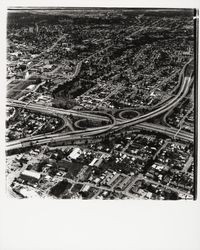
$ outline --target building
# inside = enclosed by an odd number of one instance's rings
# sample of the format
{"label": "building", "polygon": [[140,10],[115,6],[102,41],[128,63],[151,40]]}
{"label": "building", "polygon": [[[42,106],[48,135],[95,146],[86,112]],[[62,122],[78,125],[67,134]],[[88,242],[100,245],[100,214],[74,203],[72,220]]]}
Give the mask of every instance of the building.
{"label": "building", "polygon": [[35,30],[38,34],[39,31],[39,28],[37,24],[35,24]]}
{"label": "building", "polygon": [[28,190],[24,188],[21,188],[19,192],[23,197],[28,198],[39,198],[40,196],[38,193],[33,190]]}
{"label": "building", "polygon": [[114,182],[119,178],[120,174],[116,173],[107,183],[107,186],[111,187]]}
{"label": "building", "polygon": [[130,178],[129,176],[125,177],[124,180],[116,187],[120,190],[122,190],[129,184]]}
{"label": "building", "polygon": [[69,158],[70,158],[74,160],[75,160],[81,155],[82,151],[81,152],[80,148],[76,148],[70,153]]}
{"label": "building", "polygon": [[99,167],[103,161],[104,159],[102,155],[98,160],[97,158],[97,160],[94,164],[94,166]]}
{"label": "building", "polygon": [[80,191],[85,192],[89,191],[90,187],[89,185],[85,185],[82,189],[82,190]]}
{"label": "building", "polygon": [[41,177],[41,173],[39,173],[29,170],[26,170],[22,171],[22,172],[20,176],[23,180],[25,180],[29,182],[37,182]]}
{"label": "building", "polygon": [[98,160],[97,158],[94,158],[90,164],[88,165],[90,166],[94,166],[95,164]]}
{"label": "building", "polygon": [[33,27],[29,27],[29,32],[32,33],[33,33],[34,29]]}

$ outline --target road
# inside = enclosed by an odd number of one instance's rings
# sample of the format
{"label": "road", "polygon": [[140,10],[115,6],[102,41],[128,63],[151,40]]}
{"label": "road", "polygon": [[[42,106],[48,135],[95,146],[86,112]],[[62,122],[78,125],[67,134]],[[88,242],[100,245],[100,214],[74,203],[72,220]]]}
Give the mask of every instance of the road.
{"label": "road", "polygon": [[[38,55],[30,61],[30,63],[35,59],[46,53],[49,53],[52,49],[53,51],[53,48],[57,46],[57,44],[67,35],[65,34],[64,34],[56,40],[55,43],[53,43],[51,47],[46,49],[47,50],[43,51]],[[33,67],[37,65],[42,61],[44,60],[42,59],[40,60],[36,63],[32,65],[31,65],[24,71],[25,73]]]}
{"label": "road", "polygon": [[[98,194],[101,192],[99,191],[103,191],[114,192],[118,194],[123,194],[128,197],[131,198],[135,198],[137,197],[133,194],[126,192],[117,190],[113,188],[111,188],[104,186],[98,186],[95,184],[90,183],[92,182],[85,182],[75,181],[71,179],[68,179],[67,177],[68,182],[72,184],[76,184],[87,185],[98,190]],[[94,196],[93,198],[95,198]]]}
{"label": "road", "polygon": [[[115,187],[116,185],[112,187],[102,186],[97,186],[97,185],[90,182],[85,182],[77,181],[67,178],[68,182],[72,184],[76,184],[87,185],[90,187],[97,189],[98,189],[98,191],[96,195],[92,198],[96,198],[97,195],[102,191],[114,192],[118,194],[122,194],[130,198],[135,198],[135,195],[130,193],[129,190],[134,186],[136,182],[140,180],[144,180],[144,178],[142,174],[140,174],[133,178],[132,180],[125,189],[126,190],[122,191],[115,189]],[[189,193],[182,191],[174,187],[169,187],[171,186],[164,185],[159,182],[146,178],[145,177],[145,181],[152,184],[158,185],[168,190],[170,190],[177,193],[188,196],[190,195]]]}
{"label": "road", "polygon": [[181,170],[186,173],[190,167],[192,163],[194,160],[194,159],[191,155],[188,160],[185,164],[183,169]]}
{"label": "road", "polygon": [[[140,124],[146,121],[164,113],[169,110],[174,108],[187,94],[193,82],[192,74],[189,76],[184,76],[185,71],[187,67],[185,66],[190,64],[192,60],[190,60],[184,67],[179,78],[181,81],[181,85],[179,90],[177,94],[168,99],[163,105],[152,111],[148,113],[134,118],[126,121],[116,122],[115,118],[110,115],[104,113],[106,117],[107,120],[109,117],[112,122],[112,124],[96,128],[92,128],[88,129],[69,132],[70,133],[48,135],[33,137],[30,139],[23,139],[16,141],[12,141],[7,144],[7,150],[10,149],[19,148],[29,146],[35,144],[39,145],[54,141],[79,140],[90,138],[99,135],[104,134],[109,131],[115,133],[120,130],[131,126]],[[55,112],[65,115],[74,115],[87,118],[94,119],[98,119],[103,120],[104,118],[98,114],[103,114],[97,111],[95,115],[94,112],[73,111],[71,110],[58,109],[51,107],[47,107],[36,104],[28,104],[24,105],[24,103],[17,100],[8,99],[8,105],[27,108],[39,112],[43,112],[51,114]],[[172,128],[161,127],[157,125],[151,125],[150,130],[170,135],[174,135],[174,129]],[[190,134],[180,133],[176,134],[177,138],[182,138],[186,140],[193,141],[193,136]],[[143,129],[148,129],[149,125],[143,123]]]}

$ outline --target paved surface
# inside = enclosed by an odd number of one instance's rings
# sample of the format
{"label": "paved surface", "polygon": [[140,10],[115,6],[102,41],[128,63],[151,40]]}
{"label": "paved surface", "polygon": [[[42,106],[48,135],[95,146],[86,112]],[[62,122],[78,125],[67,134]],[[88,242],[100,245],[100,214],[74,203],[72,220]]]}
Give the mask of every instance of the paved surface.
{"label": "paved surface", "polygon": [[185,172],[187,172],[191,165],[193,161],[194,160],[192,156],[190,156],[187,162],[186,162],[182,171]]}

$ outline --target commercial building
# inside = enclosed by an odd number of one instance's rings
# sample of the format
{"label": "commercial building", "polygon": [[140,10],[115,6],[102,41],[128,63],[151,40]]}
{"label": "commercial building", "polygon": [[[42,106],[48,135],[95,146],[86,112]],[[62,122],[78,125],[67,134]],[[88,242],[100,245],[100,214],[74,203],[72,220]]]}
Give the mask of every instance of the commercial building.
{"label": "commercial building", "polygon": [[41,173],[39,173],[29,170],[26,170],[22,171],[22,172],[20,176],[22,179],[30,182],[37,182],[41,177]]}

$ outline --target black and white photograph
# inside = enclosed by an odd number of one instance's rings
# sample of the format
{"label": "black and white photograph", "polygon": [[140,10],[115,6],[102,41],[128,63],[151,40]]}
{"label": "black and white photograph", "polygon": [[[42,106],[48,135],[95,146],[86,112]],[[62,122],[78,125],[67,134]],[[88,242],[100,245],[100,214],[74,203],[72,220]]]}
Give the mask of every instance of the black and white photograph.
{"label": "black and white photograph", "polygon": [[94,0],[0,0],[0,77],[1,81],[0,100],[0,166],[0,250],[199,250],[200,212],[199,129],[199,12],[200,6],[198,0]]}
{"label": "black and white photograph", "polygon": [[199,10],[193,9],[101,8],[59,8],[53,7],[17,8],[11,7],[7,13],[7,66],[6,137],[6,180],[8,196],[19,198],[32,198],[37,197],[59,199],[120,199],[171,200],[193,200],[196,196],[196,151],[195,147],[196,91],[197,82],[196,73],[197,62],[196,57],[197,41],[195,16]]}

